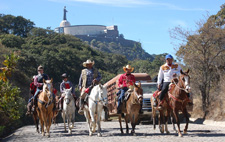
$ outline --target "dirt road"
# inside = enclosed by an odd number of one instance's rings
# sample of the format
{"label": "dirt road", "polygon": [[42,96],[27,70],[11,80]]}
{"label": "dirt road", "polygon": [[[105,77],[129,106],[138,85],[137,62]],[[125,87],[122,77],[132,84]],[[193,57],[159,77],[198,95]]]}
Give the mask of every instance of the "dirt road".
{"label": "dirt road", "polygon": [[[160,133],[158,127],[154,131],[152,124],[137,125],[136,132],[137,136],[132,136],[129,134],[121,134],[120,131],[118,122],[114,121],[115,122],[102,122],[102,137],[97,137],[96,133],[92,136],[88,136],[88,130],[86,122],[76,122],[71,136],[68,132],[64,132],[64,128],[62,123],[56,125],[52,125],[51,129],[50,138],[44,137],[40,134],[36,133],[34,126],[25,126],[19,129],[11,135],[4,139],[2,141],[25,142],[29,142],[33,141],[38,142],[57,142],[78,141],[82,141],[89,142],[87,141],[108,142],[138,142],[136,141],[142,142],[146,141],[151,142],[179,142],[181,141],[188,142],[192,141],[197,142],[225,142],[225,126],[215,126],[191,123],[189,126],[188,133],[182,137],[178,137],[176,133],[172,129],[172,124],[169,125],[170,135]],[[181,125],[182,131],[184,127],[184,124]],[[125,133],[125,126],[123,123],[124,131]]]}

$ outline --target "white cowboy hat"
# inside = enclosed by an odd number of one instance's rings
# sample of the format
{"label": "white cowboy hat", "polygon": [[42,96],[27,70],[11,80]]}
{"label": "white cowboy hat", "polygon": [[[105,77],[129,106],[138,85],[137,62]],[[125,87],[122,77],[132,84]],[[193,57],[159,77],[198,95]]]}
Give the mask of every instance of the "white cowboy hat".
{"label": "white cowboy hat", "polygon": [[129,72],[133,72],[134,68],[129,65],[125,66],[127,67],[123,67],[124,72],[126,72],[126,69],[132,70]]}
{"label": "white cowboy hat", "polygon": [[91,64],[94,65],[94,61],[88,60],[85,62],[83,62],[83,65],[85,68],[87,64]]}

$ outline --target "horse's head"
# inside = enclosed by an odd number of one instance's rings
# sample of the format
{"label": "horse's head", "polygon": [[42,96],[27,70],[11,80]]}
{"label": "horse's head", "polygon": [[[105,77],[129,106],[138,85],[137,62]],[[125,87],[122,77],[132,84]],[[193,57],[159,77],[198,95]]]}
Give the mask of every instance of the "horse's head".
{"label": "horse's head", "polygon": [[64,89],[64,94],[63,94],[64,96],[64,100],[68,106],[69,102],[70,103],[72,97],[73,99],[72,92],[72,87],[69,89]]}
{"label": "horse's head", "polygon": [[43,84],[44,82],[43,89],[43,93],[44,91],[47,95],[49,100],[52,100],[53,98],[52,93],[53,95],[53,84],[52,86],[53,79],[49,80],[47,80],[43,79]]}
{"label": "horse's head", "polygon": [[185,72],[184,73],[181,69],[180,71],[181,75],[180,74],[179,80],[181,81],[184,88],[185,92],[190,93],[191,89],[190,84],[190,76],[188,75],[189,71],[189,69]]}
{"label": "horse's head", "polygon": [[143,89],[141,88],[141,84],[140,81],[138,85],[134,84],[134,91],[137,97],[139,103],[141,104],[143,100]]}

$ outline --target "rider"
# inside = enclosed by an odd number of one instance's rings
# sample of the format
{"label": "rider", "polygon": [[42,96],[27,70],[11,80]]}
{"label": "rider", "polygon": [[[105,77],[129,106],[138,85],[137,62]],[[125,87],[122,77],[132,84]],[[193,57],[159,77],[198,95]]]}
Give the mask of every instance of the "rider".
{"label": "rider", "polygon": [[134,68],[133,68],[129,65],[125,66],[127,67],[123,67],[123,69],[125,73],[121,75],[119,79],[118,86],[120,89],[118,93],[116,94],[120,95],[118,101],[117,113],[120,114],[121,114],[121,110],[122,112],[120,105],[121,107],[121,103],[124,99],[125,97],[125,93],[130,87],[132,90],[132,87],[134,84],[136,80],[135,81],[135,76],[132,74],[130,73],[133,72]]}
{"label": "rider", "polygon": [[32,82],[30,84],[30,94],[32,95],[30,99],[28,101],[27,110],[26,115],[30,115],[31,114],[32,104],[31,103],[32,101],[37,87],[34,85],[34,82],[35,76],[32,77]]}
{"label": "rider", "polygon": [[[168,91],[169,85],[171,82],[174,76],[175,77],[176,77],[180,75],[180,72],[181,68],[178,64],[174,63],[173,64],[173,59],[172,55],[168,54],[165,58],[166,62],[165,64],[161,66],[158,74],[158,79],[157,81],[158,85],[158,89],[160,89],[161,88],[160,86],[162,85],[161,93],[160,93],[159,97],[160,101],[158,108],[161,109],[162,101],[164,97]],[[154,107],[158,106],[157,105],[156,100],[155,98]],[[162,82],[163,79],[163,84]]]}
{"label": "rider", "polygon": [[37,106],[37,96],[39,93],[43,88],[43,79],[48,80],[49,78],[47,74],[44,74],[44,68],[40,65],[38,68],[38,74],[35,78],[34,80],[34,84],[37,88],[35,93],[34,96],[34,104],[33,109],[34,111]]}
{"label": "rider", "polygon": [[[68,80],[69,75],[68,77],[67,73],[63,73],[61,77],[62,77],[63,80],[60,85],[60,90],[61,94],[65,92],[64,89],[70,89],[72,86],[72,92],[74,99],[74,101],[76,101],[75,90],[74,92],[74,87],[71,81]],[[58,100],[60,100],[59,105],[59,110],[60,112],[63,108],[63,98],[65,97],[61,96],[62,97]]]}
{"label": "rider", "polygon": [[102,77],[101,76],[101,75],[96,68],[93,67],[94,63],[94,61],[88,60],[85,62],[83,62],[83,66],[87,68],[85,69],[83,69],[80,76],[79,83],[79,89],[81,93],[80,100],[80,108],[78,112],[79,114],[83,114],[84,102],[84,100],[86,96],[86,94],[90,93],[93,86],[93,85],[98,84]]}

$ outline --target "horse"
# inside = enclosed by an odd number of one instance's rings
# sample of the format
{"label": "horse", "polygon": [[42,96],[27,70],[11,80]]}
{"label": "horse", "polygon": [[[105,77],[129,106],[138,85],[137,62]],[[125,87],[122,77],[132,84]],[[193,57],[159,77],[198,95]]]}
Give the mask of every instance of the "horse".
{"label": "horse", "polygon": [[52,78],[51,80],[44,80],[43,78],[43,91],[39,94],[38,101],[38,107],[36,109],[39,119],[41,127],[42,135],[43,136],[45,136],[44,126],[45,126],[47,133],[47,137],[50,137],[50,132],[49,132],[51,124],[51,122],[53,115],[53,109],[54,105],[53,101],[53,92],[52,94],[53,87],[52,82],[53,82]]}
{"label": "horse", "polygon": [[55,98],[56,103],[56,107],[55,111],[53,111],[52,123],[56,125],[57,124],[58,125],[57,121],[56,121],[59,111],[59,101],[60,97],[56,95]]}
{"label": "horse", "polygon": [[178,79],[178,82],[173,81],[174,87],[169,92],[169,105],[171,106],[174,117],[175,117],[178,129],[178,136],[181,137],[182,137],[182,135],[180,129],[180,125],[179,116],[178,118],[179,111],[182,111],[186,119],[186,123],[185,128],[183,132],[185,134],[187,134],[188,125],[189,121],[189,118],[186,106],[189,100],[188,96],[188,92],[189,94],[191,90],[190,83],[190,76],[188,75],[189,71],[189,69],[185,72],[184,73],[181,69],[180,71],[180,75]]}
{"label": "horse", "polygon": [[26,115],[31,116],[32,115],[34,123],[36,128],[36,132],[39,133],[39,120],[38,115],[36,110],[31,111],[34,101],[33,103],[33,97],[29,103],[28,103],[27,107],[28,113],[27,111]]}
{"label": "horse", "polygon": [[68,128],[69,129],[68,132],[70,134],[72,134],[72,128],[74,128],[75,114],[75,108],[76,110],[75,105],[74,98],[71,91],[72,91],[72,87],[69,89],[64,89],[64,93],[61,95],[64,97],[63,104],[62,116],[64,123],[64,128],[66,132],[66,126],[65,121],[67,118]]}
{"label": "horse", "polygon": [[98,126],[98,132],[97,136],[100,137],[102,136],[101,131],[101,126],[100,124],[101,116],[103,108],[107,103],[107,91],[105,87],[104,87],[100,84],[97,85],[92,88],[90,95],[88,97],[88,104],[85,104],[84,107],[84,114],[86,118],[86,120],[88,124],[89,132],[89,136],[92,136],[95,131],[96,127],[96,122]]}
{"label": "horse", "polygon": [[[164,133],[164,129],[168,135],[169,134],[171,133],[169,132],[167,124],[168,124],[168,119],[171,115],[171,109],[168,102],[168,94],[166,94],[164,100],[162,104],[162,109],[158,109],[158,107],[154,107],[154,96],[151,97],[151,102],[152,112],[153,128],[156,129],[156,111],[158,110],[159,112],[158,117],[158,121],[159,129],[161,133]],[[156,95],[160,93],[161,92],[157,90]]]}
{"label": "horse", "polygon": [[[141,106],[143,99],[143,91],[141,87],[141,84],[140,81],[138,85],[134,84],[134,88],[129,97],[126,101],[126,103],[123,102],[122,107],[122,113],[126,114],[124,120],[125,118],[126,126],[126,131],[127,135],[129,133],[129,129],[128,124],[130,120],[132,128],[131,133],[132,135],[136,135],[135,132],[135,127],[138,121],[139,117],[139,112],[141,108]],[[121,122],[121,114],[118,115],[119,120],[120,128],[122,134],[123,134],[123,130]]]}

